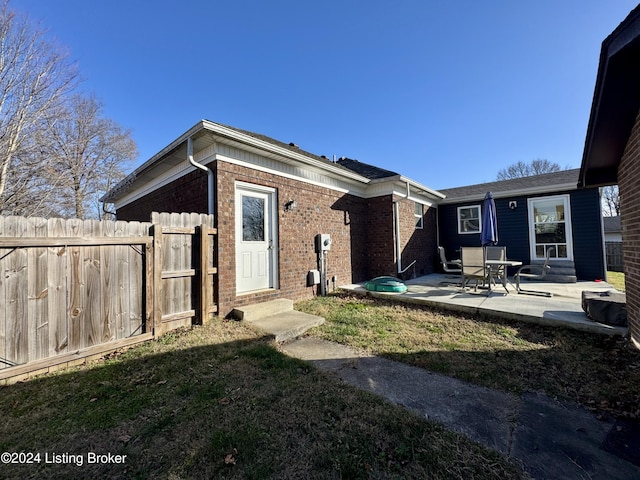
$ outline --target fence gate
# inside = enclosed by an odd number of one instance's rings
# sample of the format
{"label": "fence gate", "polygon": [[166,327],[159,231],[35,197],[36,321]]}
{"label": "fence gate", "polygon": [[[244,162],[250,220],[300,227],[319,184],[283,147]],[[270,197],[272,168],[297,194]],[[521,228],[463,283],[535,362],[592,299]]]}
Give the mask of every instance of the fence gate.
{"label": "fence gate", "polygon": [[153,311],[156,334],[161,334],[169,330],[196,323],[200,324],[208,317],[218,311],[214,297],[213,277],[217,272],[214,262],[214,244],[213,237],[217,230],[211,227],[214,217],[202,214],[156,213],[152,214],[154,249],[154,284],[162,294],[154,297]]}
{"label": "fence gate", "polygon": [[207,215],[193,214],[153,214],[152,222],[119,222],[51,218],[0,217],[0,384],[16,380],[27,374],[44,372],[57,365],[81,362],[88,357],[150,339],[173,328],[203,321],[216,310],[213,282],[216,271],[214,263],[213,218]]}

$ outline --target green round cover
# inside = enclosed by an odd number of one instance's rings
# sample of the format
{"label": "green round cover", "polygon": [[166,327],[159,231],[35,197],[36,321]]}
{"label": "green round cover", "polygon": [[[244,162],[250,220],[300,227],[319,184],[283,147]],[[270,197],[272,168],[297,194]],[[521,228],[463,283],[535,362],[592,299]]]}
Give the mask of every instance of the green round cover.
{"label": "green round cover", "polygon": [[377,277],[365,283],[365,288],[369,291],[394,292],[402,293],[407,291],[406,285],[399,279],[394,277],[386,276],[380,276],[382,277]]}

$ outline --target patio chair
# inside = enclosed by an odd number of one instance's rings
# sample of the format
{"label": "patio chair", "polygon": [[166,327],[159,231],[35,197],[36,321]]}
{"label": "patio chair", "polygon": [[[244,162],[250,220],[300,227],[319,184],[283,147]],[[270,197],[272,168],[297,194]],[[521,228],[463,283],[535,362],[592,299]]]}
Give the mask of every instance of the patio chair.
{"label": "patio chair", "polygon": [[443,269],[445,273],[452,273],[459,274],[462,272],[460,260],[447,261],[444,249],[442,246],[438,246],[438,251],[441,264]]}
{"label": "patio chair", "polygon": [[476,280],[474,291],[475,289],[477,291],[479,281],[485,282],[487,275],[487,270],[484,261],[484,247],[461,247],[462,289],[466,288],[468,282],[472,280]]}
{"label": "patio chair", "polygon": [[[490,280],[495,284],[497,279],[504,286],[506,283],[506,266],[502,265],[495,265],[491,266],[487,266],[488,270]],[[487,246],[485,249],[485,260],[497,260],[502,261],[506,260],[506,247],[500,246]]]}
{"label": "patio chair", "polygon": [[[555,249],[555,247],[549,247],[546,252],[545,258],[545,262],[542,264],[525,265],[519,268],[514,277],[516,284],[516,289],[518,293],[551,297],[553,293],[539,291],[522,289],[520,285],[522,277],[529,280],[544,280],[547,273],[551,268],[549,265],[551,254]],[[528,274],[523,272],[528,271]]]}

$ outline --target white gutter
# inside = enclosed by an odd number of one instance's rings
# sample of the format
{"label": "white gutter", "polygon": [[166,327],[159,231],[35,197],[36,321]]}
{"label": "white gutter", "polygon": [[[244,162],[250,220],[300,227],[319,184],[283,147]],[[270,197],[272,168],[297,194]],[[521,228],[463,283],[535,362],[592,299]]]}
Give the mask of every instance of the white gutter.
{"label": "white gutter", "polygon": [[189,162],[195,167],[207,172],[208,180],[208,190],[207,194],[208,202],[208,214],[213,216],[215,203],[214,200],[214,176],[213,172],[210,168],[195,161],[193,157],[193,143],[192,138],[190,135],[187,139],[187,154]]}
{"label": "white gutter", "polygon": [[394,210],[394,220],[396,245],[397,267],[397,273],[401,274],[405,272],[417,262],[417,260],[415,260],[408,266],[404,269],[402,269],[401,247],[400,234],[399,202],[395,201],[393,202]]}
{"label": "white gutter", "polygon": [[379,179],[374,179],[369,182],[371,185],[383,183],[398,182],[403,183],[406,190],[406,194],[408,198],[410,192],[409,188],[412,187],[417,194],[425,194],[435,198],[438,201],[444,199],[445,195],[438,191],[425,186],[407,177],[398,174],[398,175],[390,177],[386,177]]}

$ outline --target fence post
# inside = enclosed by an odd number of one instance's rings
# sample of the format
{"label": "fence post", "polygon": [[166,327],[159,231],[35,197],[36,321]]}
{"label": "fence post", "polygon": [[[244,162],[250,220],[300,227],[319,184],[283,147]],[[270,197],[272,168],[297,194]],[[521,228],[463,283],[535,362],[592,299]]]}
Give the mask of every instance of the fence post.
{"label": "fence post", "polygon": [[144,317],[145,326],[144,333],[154,332],[155,308],[154,310],[156,292],[154,286],[155,279],[154,276],[154,261],[155,255],[154,242],[153,239],[145,243],[145,256],[143,266],[144,270],[144,282],[145,294],[143,307],[145,312],[145,319]]}
{"label": "fence post", "polygon": [[203,325],[209,320],[208,316],[208,312],[210,293],[208,282],[209,277],[208,273],[209,255],[209,226],[203,223],[199,227],[200,239],[199,243],[200,247],[199,257],[200,263],[199,267],[200,271],[200,276],[199,280],[200,284],[200,293],[199,297],[200,303],[199,307],[200,313],[200,320]]}
{"label": "fence post", "polygon": [[162,295],[163,297],[162,279],[163,255],[162,251],[163,235],[161,224],[154,223],[152,227],[153,243],[153,292],[152,327],[154,336],[159,335],[162,321]]}

